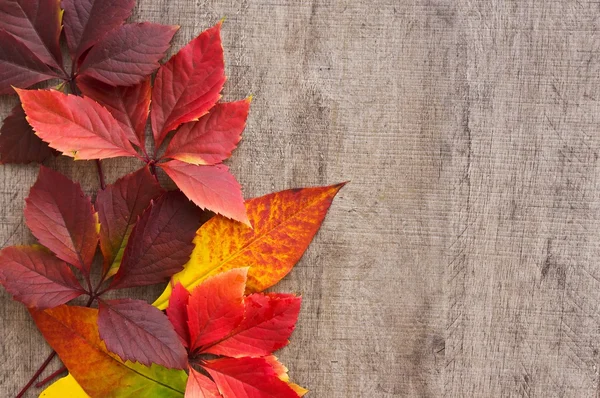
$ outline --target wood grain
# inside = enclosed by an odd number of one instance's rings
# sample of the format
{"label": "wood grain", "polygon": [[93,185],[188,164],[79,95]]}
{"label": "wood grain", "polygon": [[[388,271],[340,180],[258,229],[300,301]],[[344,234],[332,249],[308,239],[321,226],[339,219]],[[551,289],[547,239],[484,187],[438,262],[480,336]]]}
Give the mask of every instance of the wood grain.
{"label": "wood grain", "polygon": [[[599,2],[511,0],[501,1],[438,0],[302,1],[264,0],[221,1],[139,0],[133,19],[182,25],[173,47],[177,50],[200,31],[226,16],[223,32],[227,69],[226,101],[255,95],[243,143],[229,163],[248,197],[297,186],[321,185],[352,180],[341,192],[315,241],[299,265],[275,290],[301,292],[305,298],[300,322],[290,345],[278,355],[289,366],[293,380],[310,389],[312,397],[476,397],[591,397],[600,395],[600,227],[599,111],[600,88],[600,6]],[[14,303],[2,290],[0,313],[0,396],[14,396],[49,351],[21,304]],[[0,244],[9,245],[33,240],[22,223],[23,200],[37,175],[36,166],[0,167]],[[98,187],[93,163],[58,159],[49,165],[79,180],[90,194]],[[104,162],[110,182],[136,167],[134,162],[114,160]],[[15,98],[0,101],[0,116],[7,116]],[[140,290],[136,291],[149,299],[159,290]]]}

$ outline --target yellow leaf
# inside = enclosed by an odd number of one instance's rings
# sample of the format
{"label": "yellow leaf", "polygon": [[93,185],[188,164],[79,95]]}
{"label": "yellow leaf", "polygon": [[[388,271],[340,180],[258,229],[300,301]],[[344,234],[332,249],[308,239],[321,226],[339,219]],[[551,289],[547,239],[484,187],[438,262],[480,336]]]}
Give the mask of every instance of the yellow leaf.
{"label": "yellow leaf", "polygon": [[45,389],[39,396],[41,398],[90,398],[81,387],[73,377],[70,374],[56,381]]}

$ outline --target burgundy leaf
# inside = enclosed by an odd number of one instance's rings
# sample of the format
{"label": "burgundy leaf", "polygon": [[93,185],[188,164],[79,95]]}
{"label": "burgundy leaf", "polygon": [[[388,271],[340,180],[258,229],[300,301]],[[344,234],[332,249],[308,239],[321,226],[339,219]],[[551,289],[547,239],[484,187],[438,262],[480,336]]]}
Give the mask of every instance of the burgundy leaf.
{"label": "burgundy leaf", "polygon": [[201,226],[201,211],[180,192],[174,191],[162,195],[149,207],[143,213],[133,229],[125,249],[121,265],[110,287],[117,288],[150,285],[166,281],[172,275],[182,269],[184,264],[188,261],[194,246],[193,241],[196,230]]}
{"label": "burgundy leaf", "polygon": [[79,70],[80,75],[94,78],[109,85],[118,86],[127,86],[138,84],[159,67],[159,60],[163,58],[170,45],[171,40],[179,27],[162,25],[145,22],[136,24],[128,24],[120,27],[107,34],[102,40],[89,51]]}
{"label": "burgundy leaf", "polygon": [[42,309],[54,307],[65,303],[81,295],[84,291],[80,286],[77,279],[67,264],[54,256],[44,248],[40,246],[17,246],[5,248],[0,252],[0,282],[14,298],[28,306]]}
{"label": "burgundy leaf", "polygon": [[36,162],[40,163],[55,152],[43,141],[36,135],[26,119],[25,113],[20,104],[14,107],[9,116],[5,118],[0,132],[0,163],[25,163]]}
{"label": "burgundy leaf", "polygon": [[147,167],[145,167],[118,180],[113,184],[98,192],[95,204],[97,209],[100,223],[100,245],[104,258],[104,273],[108,276],[112,276],[118,269],[130,234],[138,218],[151,202],[161,194],[162,189]]}
{"label": "burgundy leaf", "polygon": [[169,305],[166,311],[168,318],[179,336],[181,341],[186,348],[189,347],[189,339],[190,341],[188,326],[188,322],[187,307],[190,295],[187,289],[182,284],[178,283],[174,287],[169,300]]}
{"label": "burgundy leaf", "polygon": [[162,311],[141,300],[124,299],[99,302],[99,312],[98,325],[100,336],[106,344],[108,350],[116,354],[123,360],[136,361],[148,366],[154,363],[170,368],[184,369],[187,365],[187,353],[169,321]]}

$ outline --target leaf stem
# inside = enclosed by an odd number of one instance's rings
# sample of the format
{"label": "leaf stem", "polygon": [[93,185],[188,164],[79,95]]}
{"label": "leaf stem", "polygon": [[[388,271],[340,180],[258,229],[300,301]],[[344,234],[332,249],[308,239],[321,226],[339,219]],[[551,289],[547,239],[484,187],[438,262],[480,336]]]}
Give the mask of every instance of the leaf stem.
{"label": "leaf stem", "polygon": [[61,374],[67,371],[67,368],[64,366],[59,369],[48,376],[41,381],[35,384],[36,389],[37,388],[41,388],[42,387],[54,379]]}
{"label": "leaf stem", "polygon": [[101,189],[104,190],[105,190],[106,186],[104,175],[102,167],[102,164],[100,159],[96,159],[96,165],[97,167],[99,180]]}
{"label": "leaf stem", "polygon": [[24,395],[32,385],[35,381],[46,368],[54,358],[56,356],[56,352],[52,350],[52,352],[42,364],[35,373],[29,381],[17,395],[16,398],[20,398],[24,396]]}

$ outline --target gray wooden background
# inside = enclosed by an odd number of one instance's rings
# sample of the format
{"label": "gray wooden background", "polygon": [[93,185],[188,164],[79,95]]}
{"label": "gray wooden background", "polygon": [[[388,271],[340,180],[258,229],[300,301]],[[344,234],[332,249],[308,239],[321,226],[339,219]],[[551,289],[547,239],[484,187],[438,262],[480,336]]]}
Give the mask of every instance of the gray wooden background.
{"label": "gray wooden background", "polygon": [[[280,353],[294,380],[311,390],[312,397],[505,397],[595,397],[600,392],[600,162],[600,3],[596,1],[343,0],[321,1],[250,0],[236,1],[139,0],[133,19],[182,25],[174,45],[176,49],[225,15],[223,33],[229,79],[224,93],[227,101],[255,95],[245,139],[230,163],[249,197],[298,186],[321,185],[351,180],[337,198],[321,230],[302,261],[276,289],[304,294],[304,308],[291,345]],[[13,302],[2,290],[0,310],[0,397],[15,395],[49,351],[21,305]],[[0,244],[9,245],[32,241],[22,220],[23,201],[37,174],[36,166],[0,167]],[[49,164],[83,183],[90,194],[98,187],[93,164],[60,159]],[[137,165],[119,160],[105,162],[110,182]],[[6,116],[15,99],[0,102],[0,116]],[[158,289],[138,292],[151,299]]]}

